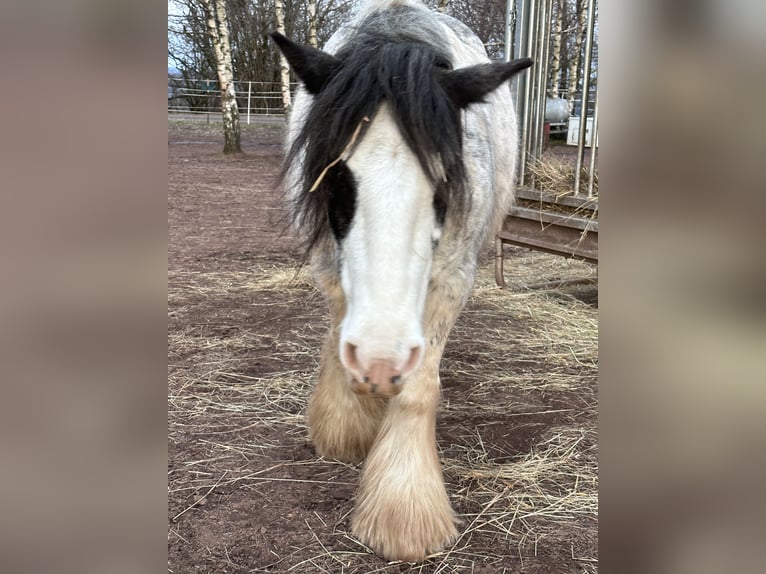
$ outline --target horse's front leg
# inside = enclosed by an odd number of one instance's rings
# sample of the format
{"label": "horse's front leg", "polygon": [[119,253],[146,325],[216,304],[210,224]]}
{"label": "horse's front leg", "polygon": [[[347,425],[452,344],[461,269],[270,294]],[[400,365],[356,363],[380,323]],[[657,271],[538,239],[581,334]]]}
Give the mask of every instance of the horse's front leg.
{"label": "horse's front leg", "polygon": [[352,391],[350,376],[341,364],[339,353],[339,326],[345,313],[345,298],[335,275],[328,273],[318,273],[318,279],[330,307],[331,327],[326,337],[321,354],[319,379],[310,399],[307,414],[310,438],[319,454],[327,458],[351,462],[363,462],[377,434],[386,406],[383,400],[369,396],[358,395]]}
{"label": "horse's front leg", "polygon": [[404,383],[402,391],[391,400],[379,433],[365,464],[352,523],[352,530],[357,537],[387,559],[420,562],[429,554],[442,549],[457,537],[456,520],[445,487],[436,445],[435,432],[436,412],[440,395],[439,365],[447,336],[460,310],[453,306],[446,314],[439,313],[445,309],[434,309],[433,300],[427,322],[427,346],[423,364]]}
{"label": "horse's front leg", "polygon": [[351,462],[360,462],[364,460],[377,434],[386,406],[384,401],[374,397],[358,395],[351,390],[350,377],[341,364],[338,351],[339,337],[337,329],[333,326],[327,336],[322,350],[319,379],[310,399],[307,416],[311,439],[318,453],[327,458]]}
{"label": "horse's front leg", "polygon": [[434,357],[409,378],[400,394],[391,400],[377,439],[365,463],[352,524],[354,534],[378,553],[391,560],[422,561],[428,553],[440,550],[456,537],[455,519],[444,484],[435,441],[435,419],[439,395],[438,360]]}

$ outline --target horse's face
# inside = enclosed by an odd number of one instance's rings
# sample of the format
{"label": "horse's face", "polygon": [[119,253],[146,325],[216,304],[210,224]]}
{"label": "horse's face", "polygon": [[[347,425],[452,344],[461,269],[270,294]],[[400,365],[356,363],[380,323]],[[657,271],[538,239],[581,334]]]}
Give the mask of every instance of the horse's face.
{"label": "horse's face", "polygon": [[[416,42],[393,43],[379,41],[374,34],[360,44],[333,55],[295,43],[278,34],[272,36],[309,93],[315,97],[308,109],[298,110],[297,102],[292,122],[302,123],[288,154],[287,165],[303,173],[294,189],[300,228],[317,246],[331,229],[338,247],[341,285],[345,296],[346,312],[340,327],[340,359],[358,391],[390,396],[398,393],[406,376],[419,368],[425,353],[423,322],[434,248],[438,245],[445,216],[451,230],[456,215],[468,209],[451,200],[462,197],[464,178],[459,110],[480,101],[514,74],[532,64],[530,60],[474,65],[453,70],[445,54]],[[370,124],[360,131],[362,118],[370,115]]]}
{"label": "horse's face", "polygon": [[401,387],[400,381],[419,366],[424,354],[423,317],[433,252],[441,231],[434,208],[434,191],[428,178],[402,136],[384,103],[347,161],[347,182],[353,189],[353,194],[344,193],[346,205],[330,204],[331,222],[335,212],[345,213],[345,234],[334,223],[333,230],[339,243],[341,282],[346,301],[346,314],[342,322],[340,338],[342,363],[358,383],[354,387],[361,392],[371,391],[385,395],[396,394]]}

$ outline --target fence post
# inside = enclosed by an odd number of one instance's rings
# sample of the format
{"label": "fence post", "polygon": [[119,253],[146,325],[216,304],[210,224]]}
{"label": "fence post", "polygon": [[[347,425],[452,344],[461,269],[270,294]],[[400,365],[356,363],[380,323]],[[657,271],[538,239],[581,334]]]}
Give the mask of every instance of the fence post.
{"label": "fence post", "polygon": [[250,125],[250,117],[251,95],[251,89],[252,81],[248,81],[248,87],[247,108],[247,124]]}
{"label": "fence post", "polygon": [[[518,172],[519,186],[528,184],[526,175],[529,145],[531,134],[531,113],[532,85],[534,81],[533,72],[528,70],[517,76],[516,80],[517,84],[516,98],[515,102],[519,132],[520,151]],[[516,12],[514,48],[513,53],[513,58],[534,57],[535,28],[534,26],[536,3],[531,0],[515,0]]]}
{"label": "fence post", "polygon": [[[588,19],[587,23],[585,43],[585,50],[583,66],[583,82],[579,123],[578,146],[575,169],[574,195],[580,194],[580,174],[583,164],[584,149],[586,143],[587,115],[590,86],[591,65],[593,48],[593,41],[595,22],[595,0],[587,0]],[[594,133],[592,127],[591,134],[591,153],[593,153]]]}
{"label": "fence post", "polygon": [[598,119],[598,85],[596,91],[592,124],[591,135],[591,141],[589,171],[589,176],[587,196],[589,198],[593,197],[595,174],[595,164],[597,149]]}

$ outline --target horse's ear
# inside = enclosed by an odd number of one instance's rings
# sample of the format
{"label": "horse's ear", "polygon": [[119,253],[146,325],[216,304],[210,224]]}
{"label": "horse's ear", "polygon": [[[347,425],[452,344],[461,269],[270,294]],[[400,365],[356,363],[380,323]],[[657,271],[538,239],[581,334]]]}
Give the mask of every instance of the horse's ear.
{"label": "horse's ear", "polygon": [[443,73],[440,77],[440,83],[455,105],[460,108],[464,108],[473,103],[484,101],[484,96],[490,93],[515,74],[531,66],[533,62],[530,58],[525,58],[502,63],[481,64],[458,69]]}
{"label": "horse's ear", "polygon": [[330,77],[341,64],[339,59],[318,49],[293,42],[278,32],[271,32],[271,36],[291,66],[298,77],[305,85],[309,92],[316,95],[320,92]]}

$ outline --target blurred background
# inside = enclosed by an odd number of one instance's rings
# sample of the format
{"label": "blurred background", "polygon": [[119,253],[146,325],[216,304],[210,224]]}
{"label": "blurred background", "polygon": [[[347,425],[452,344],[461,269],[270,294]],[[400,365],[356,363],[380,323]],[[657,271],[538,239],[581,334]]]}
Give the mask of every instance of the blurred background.
{"label": "blurred background", "polygon": [[[166,541],[165,481],[166,413],[166,159],[168,102],[164,98],[172,54],[170,7],[151,2],[65,1],[3,6],[0,21],[0,57],[6,74],[0,102],[3,113],[0,209],[0,373],[4,394],[0,407],[0,506],[0,554],[7,571],[136,572],[162,567]],[[616,2],[601,6],[598,13],[599,181],[602,236],[600,243],[601,377],[601,552],[606,572],[760,572],[764,526],[764,461],[766,342],[764,223],[766,44],[762,30],[766,6],[754,0]],[[477,14],[490,3],[464,3]]]}

